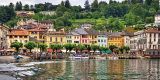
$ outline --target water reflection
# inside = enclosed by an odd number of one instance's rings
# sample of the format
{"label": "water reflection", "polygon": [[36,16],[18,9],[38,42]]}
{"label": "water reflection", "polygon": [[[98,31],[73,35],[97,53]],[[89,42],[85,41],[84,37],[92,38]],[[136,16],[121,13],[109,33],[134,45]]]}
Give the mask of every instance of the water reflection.
{"label": "water reflection", "polygon": [[150,80],[159,80],[160,78],[160,69],[159,64],[160,66],[160,62],[157,58],[157,60],[150,60],[148,59],[144,60],[138,59],[134,59],[136,60],[80,60],[68,61],[62,60],[57,63],[55,63],[36,65],[36,67],[39,67],[45,69],[45,71],[43,71],[36,75],[32,77],[27,78],[25,79],[44,80],[49,79],[68,80],[105,80],[103,79],[112,80]]}

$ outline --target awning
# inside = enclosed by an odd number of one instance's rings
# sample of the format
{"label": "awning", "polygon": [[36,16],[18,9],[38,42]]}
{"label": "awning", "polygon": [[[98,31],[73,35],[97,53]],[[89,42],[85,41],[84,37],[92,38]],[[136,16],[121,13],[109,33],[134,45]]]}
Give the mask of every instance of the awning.
{"label": "awning", "polygon": [[113,52],[110,50],[105,50],[101,52],[104,54],[111,54]]}
{"label": "awning", "polygon": [[[48,47],[47,52],[52,53],[53,51],[53,50],[49,48]],[[61,53],[63,51],[60,50],[56,50],[58,51],[54,50],[54,52]]]}

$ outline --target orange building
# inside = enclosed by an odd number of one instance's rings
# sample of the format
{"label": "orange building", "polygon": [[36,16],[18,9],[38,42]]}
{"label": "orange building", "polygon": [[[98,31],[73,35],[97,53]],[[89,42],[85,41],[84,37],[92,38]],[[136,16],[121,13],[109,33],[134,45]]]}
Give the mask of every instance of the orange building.
{"label": "orange building", "polygon": [[116,45],[114,46],[120,47],[124,46],[124,35],[123,37],[124,33],[122,32],[111,32],[113,33],[109,33],[108,38],[108,47],[111,45]]}

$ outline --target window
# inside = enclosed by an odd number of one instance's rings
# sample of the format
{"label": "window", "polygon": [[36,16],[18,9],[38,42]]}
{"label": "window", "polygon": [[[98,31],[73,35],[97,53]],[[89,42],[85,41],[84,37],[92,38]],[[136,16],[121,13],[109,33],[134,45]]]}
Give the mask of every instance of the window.
{"label": "window", "polygon": [[103,40],[100,41],[103,42]]}
{"label": "window", "polygon": [[52,37],[50,37],[50,42],[52,42]]}
{"label": "window", "polygon": [[87,40],[85,40],[85,43],[87,43]]}
{"label": "window", "polygon": [[100,42],[99,38],[98,41],[99,42]]}
{"label": "window", "polygon": [[13,38],[14,37],[10,35],[9,38]]}
{"label": "window", "polygon": [[106,42],[106,40],[103,41]]}
{"label": "window", "polygon": [[18,36],[21,38],[22,38],[22,36]]}
{"label": "window", "polygon": [[14,38],[17,38],[17,36],[14,36]]}
{"label": "window", "polygon": [[63,42],[63,38],[61,38],[61,42]]}
{"label": "window", "polygon": [[27,36],[24,36],[24,38],[27,38]]}
{"label": "window", "polygon": [[25,43],[27,43],[27,40],[25,40]]}
{"label": "window", "polygon": [[57,36],[55,39],[55,42],[57,42]]}

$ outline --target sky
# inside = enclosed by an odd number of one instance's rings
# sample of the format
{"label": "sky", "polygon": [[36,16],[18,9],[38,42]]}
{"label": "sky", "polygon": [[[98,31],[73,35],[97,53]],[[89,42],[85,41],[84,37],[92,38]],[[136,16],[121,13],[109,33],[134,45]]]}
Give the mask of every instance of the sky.
{"label": "sky", "polygon": [[[0,0],[0,5],[7,5],[12,2],[13,3],[15,4],[17,1],[21,1],[23,5],[26,4],[30,4],[28,5],[39,3],[49,2],[55,5],[60,3],[62,0],[4,0]],[[79,5],[84,6],[84,4],[86,0],[69,0],[72,6],[73,5]],[[110,0],[97,0],[100,1],[104,1],[108,2]],[[95,0],[89,0],[90,4],[91,3]],[[115,1],[120,1],[120,2],[124,0],[117,0]],[[64,1],[66,0],[63,0]]]}

